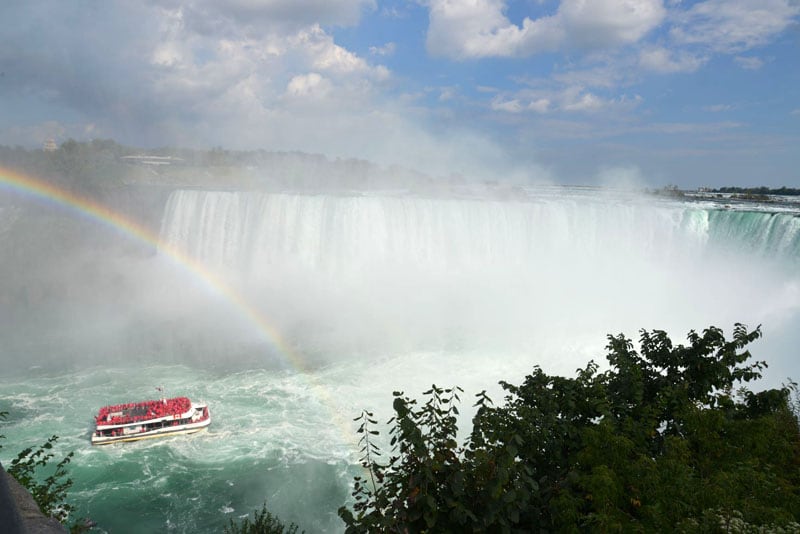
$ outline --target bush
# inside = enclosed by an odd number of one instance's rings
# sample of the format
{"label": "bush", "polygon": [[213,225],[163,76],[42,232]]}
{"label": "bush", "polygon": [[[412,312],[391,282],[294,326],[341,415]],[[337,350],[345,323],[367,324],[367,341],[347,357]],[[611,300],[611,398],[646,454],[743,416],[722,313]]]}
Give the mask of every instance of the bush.
{"label": "bush", "polygon": [[639,353],[624,335],[609,336],[607,350],[608,370],[601,373],[592,361],[573,378],[550,376],[537,367],[519,386],[501,383],[507,393],[503,406],[494,406],[484,393],[479,394],[472,432],[464,445],[455,443],[458,390],[433,387],[423,394],[427,400],[422,406],[397,391],[394,402],[395,417],[390,420],[392,456],[383,464],[376,461],[374,421],[366,412],[361,417],[362,462],[371,480],[355,479],[353,508],[338,510],[348,532],[397,531],[500,532],[602,530],[633,531],[664,531],[678,526],[691,531],[730,516],[753,527],[793,529],[800,514],[800,429],[789,402],[794,385],[753,394],[741,384],[759,378],[765,362],[746,363],[752,357],[745,347],[762,334],[737,323],[729,342],[718,327],[688,334],[688,346],[674,345],[664,331],[641,332]]}
{"label": "bush", "polygon": [[252,522],[249,516],[243,519],[239,523],[230,518],[229,525],[225,527],[224,534],[295,534],[298,530],[298,526],[293,523],[286,527],[280,520],[267,510],[266,503],[263,504],[261,511],[254,511]]}
{"label": "bush", "polygon": [[[30,493],[40,510],[43,514],[55,518],[65,526],[73,507],[67,502],[67,492],[74,482],[68,476],[67,467],[75,453],[70,452],[56,464],[51,473],[42,480],[43,473],[51,470],[51,461],[54,456],[51,452],[59,436],[53,435],[44,444],[34,447],[23,449],[12,461],[6,472],[13,477]],[[76,534],[90,530],[95,525],[89,518],[82,518],[69,526],[71,533]],[[5,420],[8,412],[0,412],[0,420]],[[0,440],[4,439],[5,435],[0,435]]]}

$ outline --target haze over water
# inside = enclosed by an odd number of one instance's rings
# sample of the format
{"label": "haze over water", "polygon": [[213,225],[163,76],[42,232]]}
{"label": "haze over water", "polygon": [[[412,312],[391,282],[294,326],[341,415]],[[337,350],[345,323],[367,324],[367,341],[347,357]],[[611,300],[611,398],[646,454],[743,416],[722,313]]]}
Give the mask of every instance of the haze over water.
{"label": "haze over water", "polygon": [[[605,335],[622,332],[636,340],[640,328],[667,330],[680,343],[689,330],[715,325],[730,333],[733,323],[763,324],[764,338],[751,347],[756,358],[769,362],[764,388],[798,376],[795,348],[800,340],[800,212],[791,206],[776,210],[760,206],[655,199],[604,190],[554,187],[523,190],[511,196],[481,190],[455,196],[376,193],[306,194],[180,190],[171,194],[161,218],[161,240],[179,249],[240,294],[270,328],[263,329],[249,319],[241,304],[212,289],[200,275],[153,249],[110,230],[97,229],[67,213],[48,212],[44,223],[40,206],[18,203],[0,208],[0,242],[22,251],[16,260],[4,259],[4,311],[0,408],[11,413],[1,458],[58,433],[60,451],[74,450],[72,501],[108,531],[217,532],[228,518],[247,514],[267,500],[271,511],[311,532],[343,530],[335,509],[347,501],[358,456],[352,419],[365,407],[388,420],[393,389],[416,397],[431,384],[464,387],[461,428],[468,432],[472,395],[486,388],[497,403],[503,399],[498,380],[518,383],[537,364],[549,372],[569,375],[592,359],[603,363]],[[155,386],[210,403],[213,421],[209,432],[194,436],[92,449],[88,441],[92,417],[101,405],[156,397]]]}

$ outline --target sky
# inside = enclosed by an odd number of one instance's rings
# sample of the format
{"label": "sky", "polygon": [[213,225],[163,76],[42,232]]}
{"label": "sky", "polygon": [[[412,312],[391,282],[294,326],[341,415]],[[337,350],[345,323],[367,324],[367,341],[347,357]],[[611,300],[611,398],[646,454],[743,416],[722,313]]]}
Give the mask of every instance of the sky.
{"label": "sky", "polygon": [[10,0],[0,4],[0,145],[40,148],[45,140],[112,138],[122,144],[148,148],[167,146],[203,148],[295,150],[340,158],[361,158],[386,166],[399,165],[440,176],[454,175],[519,184],[542,183],[662,187],[778,186],[800,187],[800,0],[214,0],[112,1]]}

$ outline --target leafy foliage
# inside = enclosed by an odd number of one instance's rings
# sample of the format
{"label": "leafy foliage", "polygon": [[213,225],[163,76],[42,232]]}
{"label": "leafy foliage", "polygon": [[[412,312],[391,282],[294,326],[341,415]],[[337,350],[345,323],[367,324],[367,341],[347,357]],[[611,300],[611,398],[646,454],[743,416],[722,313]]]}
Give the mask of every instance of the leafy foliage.
{"label": "leafy foliage", "polygon": [[[393,404],[396,416],[390,419],[392,456],[385,466],[364,457],[361,464],[378,483],[371,488],[358,476],[355,482],[353,512],[342,506],[338,512],[347,525],[347,532],[386,531],[468,531],[473,530],[508,531],[520,503],[526,503],[529,497],[528,487],[534,485],[525,466],[517,466],[515,459],[519,439],[494,447],[459,447],[456,440],[458,407],[460,388],[443,389],[433,385],[425,394],[428,400],[421,406],[401,392],[395,392]],[[363,424],[358,429],[369,451],[375,448],[368,438],[378,432]],[[483,395],[478,403],[491,402]]]}
{"label": "leafy foliage", "polygon": [[639,352],[624,335],[609,336],[607,348],[608,371],[591,362],[573,378],[550,376],[537,367],[518,386],[502,382],[507,393],[503,406],[494,406],[484,393],[478,394],[472,432],[462,447],[455,440],[458,390],[433,387],[424,393],[424,405],[395,392],[394,417],[389,421],[393,455],[385,466],[374,462],[374,420],[369,416],[359,428],[366,454],[361,462],[372,478],[371,486],[356,478],[353,507],[338,510],[349,532],[508,532],[597,530],[602,531],[661,531],[674,528],[703,532],[723,530],[733,521],[749,527],[800,529],[800,430],[789,400],[795,385],[754,393],[741,385],[761,376],[765,362],[748,363],[752,356],[745,347],[762,334],[737,323],[729,342],[718,327],[688,334],[688,345],[674,345],[664,331],[641,331]]}
{"label": "leafy foliage", "polygon": [[37,472],[40,468],[45,469],[54,455],[51,451],[58,438],[54,434],[41,446],[24,448],[11,463],[6,471],[29,491],[43,514],[54,517],[63,523],[67,519],[72,508],[66,501],[67,491],[73,484],[72,479],[67,476],[67,466],[70,462],[75,452],[69,453],[57,463],[53,472],[42,481],[38,481]]}
{"label": "leafy foliage", "polygon": [[225,534],[296,534],[298,530],[298,526],[292,523],[287,527],[276,517],[268,511],[265,503],[260,511],[254,511],[252,522],[248,516],[238,523],[231,519],[224,530]]}
{"label": "leafy foliage", "polygon": [[[55,455],[51,452],[59,436],[53,435],[43,444],[36,447],[29,447],[20,451],[12,461],[6,472],[17,480],[31,495],[42,513],[55,518],[65,525],[73,508],[67,501],[67,492],[74,482],[68,476],[67,467],[75,453],[70,452],[56,464],[50,475],[41,480],[42,473],[52,469],[52,465],[50,461]],[[74,521],[69,527],[71,533],[76,534],[89,531],[95,526],[94,522],[87,518],[83,518]],[[8,412],[2,411],[0,415],[0,420],[6,420]],[[4,439],[5,435],[0,435],[0,440]]]}

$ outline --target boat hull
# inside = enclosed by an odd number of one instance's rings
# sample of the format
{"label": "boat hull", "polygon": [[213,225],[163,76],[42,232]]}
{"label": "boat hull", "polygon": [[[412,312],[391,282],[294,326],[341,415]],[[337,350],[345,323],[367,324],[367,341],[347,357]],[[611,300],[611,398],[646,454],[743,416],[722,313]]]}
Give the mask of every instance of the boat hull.
{"label": "boat hull", "polygon": [[129,442],[157,438],[176,436],[196,433],[207,429],[210,424],[210,417],[208,419],[194,423],[186,424],[175,427],[166,427],[132,434],[112,436],[102,436],[92,435],[91,441],[92,445],[105,445],[122,442]]}

